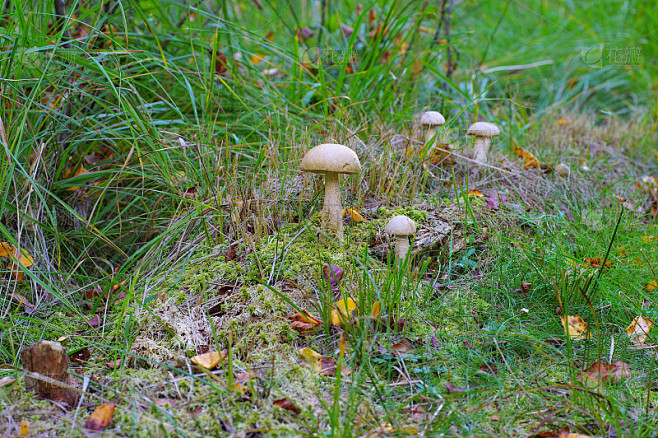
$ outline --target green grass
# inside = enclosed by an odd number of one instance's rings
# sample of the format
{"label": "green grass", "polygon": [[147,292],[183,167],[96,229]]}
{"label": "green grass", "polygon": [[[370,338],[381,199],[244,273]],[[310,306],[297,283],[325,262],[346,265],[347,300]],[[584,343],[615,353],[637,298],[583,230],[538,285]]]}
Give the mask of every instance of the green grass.
{"label": "green grass", "polygon": [[[75,17],[66,26],[75,39],[67,43],[53,26],[53,2],[5,2],[0,17],[0,117],[4,126],[0,164],[0,240],[28,251],[36,261],[19,283],[2,258],[0,277],[0,376],[20,380],[0,389],[0,432],[15,436],[21,419],[29,419],[32,430],[70,436],[78,435],[91,407],[112,399],[119,404],[111,432],[123,436],[202,436],[241,433],[350,437],[368,433],[497,436],[515,436],[565,428],[591,435],[655,436],[655,359],[629,348],[624,330],[638,314],[655,320],[655,292],[645,288],[656,276],[655,219],[623,211],[614,196],[645,203],[648,196],[633,187],[641,176],[656,173],[655,47],[651,43],[656,22],[650,6],[639,0],[580,4],[544,2],[454,2],[448,42],[444,27],[434,41],[441,2],[268,2],[220,2],[210,6],[189,1],[118,2],[66,2]],[[66,413],[23,392],[19,350],[41,339],[61,339],[69,351],[90,349],[91,362],[75,367],[91,376],[86,406]],[[322,202],[322,180],[302,175],[296,168],[305,150],[321,142],[345,143],[359,153],[364,171],[343,181],[344,201],[366,215],[367,223],[347,225],[347,250],[317,237],[315,225]],[[394,270],[381,229],[396,207],[408,206],[426,233],[416,237],[426,247],[402,269]],[[424,109],[439,109],[449,120],[439,137],[459,155],[454,166],[436,166],[423,159],[415,117]],[[343,327],[348,342],[340,355],[340,333],[327,322],[337,297],[321,275],[325,262],[345,268],[341,289],[358,303],[355,321]],[[502,134],[492,148],[492,168],[473,170],[463,130],[480,117],[500,125]],[[608,358],[614,336],[613,360],[628,362],[633,377],[595,389],[577,380],[583,367]],[[351,370],[349,377],[321,377],[295,362],[304,344]],[[572,167],[569,179],[522,168],[510,147],[521,145],[551,166],[563,161]],[[188,367],[200,344],[230,352],[230,358],[213,377]],[[567,341],[555,311],[583,317],[595,335],[587,341]],[[297,307],[325,319],[317,333],[301,338],[289,327],[288,316]],[[603,45],[603,56],[628,48],[634,59],[603,58],[600,67],[580,50]],[[109,307],[87,290],[108,291],[117,284],[126,297]],[[501,197],[498,211],[465,192],[470,188]],[[602,270],[583,266],[585,258],[607,256],[613,266]],[[298,416],[272,405],[279,398],[289,398],[303,409]],[[237,261],[223,261],[230,244],[236,243]],[[374,302],[382,303],[378,322],[369,317]],[[26,297],[35,310],[19,305],[11,293]],[[294,36],[302,26],[315,31],[309,39]],[[448,47],[457,69],[447,78]],[[527,294],[512,293],[525,281],[533,285]],[[178,409],[167,408],[159,399],[176,399]],[[102,325],[92,328],[87,322],[98,313]],[[122,365],[112,371],[103,364],[116,360]],[[368,209],[376,202],[387,202],[386,208]],[[449,236],[432,234],[446,225]],[[231,388],[239,380],[246,391]]]}

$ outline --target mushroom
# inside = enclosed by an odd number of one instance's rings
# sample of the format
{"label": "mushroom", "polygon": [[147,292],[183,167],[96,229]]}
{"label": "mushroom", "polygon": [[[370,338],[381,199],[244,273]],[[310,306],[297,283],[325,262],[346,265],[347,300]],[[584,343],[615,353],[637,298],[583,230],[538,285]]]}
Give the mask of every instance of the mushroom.
{"label": "mushroom", "polygon": [[339,182],[339,174],[357,174],[362,168],[358,157],[355,152],[345,146],[337,144],[322,144],[309,150],[304,156],[300,165],[301,171],[324,174],[325,178],[325,195],[321,221],[323,229],[334,231],[338,239],[342,240],[343,230],[341,196]]}
{"label": "mushroom", "polygon": [[567,178],[570,174],[570,169],[568,165],[563,163],[559,163],[555,168],[556,173],[561,176]]}
{"label": "mushroom", "polygon": [[429,111],[421,114],[420,117],[420,124],[423,126],[427,126],[426,144],[430,142],[434,137],[439,127],[445,123],[445,119],[441,113],[434,111]]}
{"label": "mushroom", "polygon": [[474,148],[475,154],[474,159],[481,163],[486,163],[487,159],[487,155],[491,142],[491,138],[500,135],[500,131],[496,125],[486,122],[476,122],[470,126],[466,134],[468,136],[475,136],[475,141]]}
{"label": "mushroom", "polygon": [[408,237],[412,235],[416,232],[416,227],[413,221],[408,217],[403,215],[399,215],[392,218],[388,223],[384,231],[395,236],[395,249],[398,260],[403,260],[407,255],[410,246]]}

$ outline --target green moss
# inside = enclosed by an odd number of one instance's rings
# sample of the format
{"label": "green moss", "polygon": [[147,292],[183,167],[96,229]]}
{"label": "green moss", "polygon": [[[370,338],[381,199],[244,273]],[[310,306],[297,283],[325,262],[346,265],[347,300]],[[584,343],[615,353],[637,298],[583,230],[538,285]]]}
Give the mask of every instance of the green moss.
{"label": "green moss", "polygon": [[404,215],[415,221],[417,224],[426,222],[428,217],[427,211],[419,209],[415,207],[410,206],[408,207],[398,207],[391,210],[385,207],[380,207],[377,212],[381,217],[390,218],[394,216],[400,215]]}

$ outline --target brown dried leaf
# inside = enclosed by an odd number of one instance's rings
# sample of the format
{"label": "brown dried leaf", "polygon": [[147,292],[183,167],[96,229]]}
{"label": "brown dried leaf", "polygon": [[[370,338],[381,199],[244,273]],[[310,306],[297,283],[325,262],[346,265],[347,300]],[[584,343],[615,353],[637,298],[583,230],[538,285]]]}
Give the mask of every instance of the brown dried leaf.
{"label": "brown dried leaf", "polygon": [[274,400],[273,405],[278,406],[282,408],[297,414],[301,413],[301,409],[294,404],[293,402],[286,398]]}

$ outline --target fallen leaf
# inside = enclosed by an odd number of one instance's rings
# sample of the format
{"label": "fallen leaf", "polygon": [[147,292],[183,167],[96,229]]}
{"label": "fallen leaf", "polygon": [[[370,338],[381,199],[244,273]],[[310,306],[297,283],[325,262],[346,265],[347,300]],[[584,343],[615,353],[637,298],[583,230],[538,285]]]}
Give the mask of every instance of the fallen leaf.
{"label": "fallen leaf", "polygon": [[633,319],[630,325],[626,329],[626,333],[630,340],[633,344],[638,346],[645,345],[648,335],[654,323],[651,319],[644,317],[638,316]]}
{"label": "fallen leaf", "polygon": [[112,369],[114,369],[118,368],[121,364],[121,359],[117,359],[117,360],[105,363],[106,366]]}
{"label": "fallen leaf", "polygon": [[401,341],[391,346],[391,350],[393,350],[393,356],[399,357],[404,354],[411,354],[415,349],[413,344],[410,340],[406,339],[402,339]]}
{"label": "fallen leaf", "polygon": [[95,315],[95,316],[90,319],[89,319],[88,323],[91,327],[95,328],[100,326],[101,320],[99,315]]}
{"label": "fallen leaf", "polygon": [[346,322],[351,318],[352,314],[357,308],[357,306],[353,299],[348,297],[349,298],[342,299],[334,303],[331,314],[331,321],[332,325],[339,325]]}
{"label": "fallen leaf", "polygon": [[106,428],[112,422],[115,408],[115,403],[109,402],[110,403],[105,403],[99,406],[93,411],[91,415],[87,420],[85,426],[88,430],[89,429],[96,431],[100,431]]}
{"label": "fallen leaf", "polygon": [[592,337],[592,333],[588,331],[587,324],[581,317],[577,316],[567,316],[561,315],[560,318],[566,334],[573,340],[580,340],[587,339]]}
{"label": "fallen leaf", "polygon": [[216,367],[228,354],[224,351],[220,352],[216,351],[212,351],[192,357],[190,360],[192,363],[202,368],[210,370]]}
{"label": "fallen leaf", "polygon": [[236,249],[237,245],[233,246],[231,246],[228,250],[225,255],[225,262],[228,262],[234,260],[236,257]]}
{"label": "fallen leaf", "polygon": [[322,371],[322,365],[321,363],[322,355],[321,355],[310,348],[306,347],[301,349],[300,350],[300,354],[303,359],[308,363],[311,369],[319,373]]}
{"label": "fallen leaf", "polygon": [[291,328],[292,328],[298,332],[303,336],[311,333],[316,330],[316,326],[312,324],[299,321],[294,321],[290,323]]}
{"label": "fallen leaf", "polygon": [[312,316],[308,311],[302,310],[303,313],[295,312],[290,318],[292,321],[305,323],[315,325],[313,326],[318,326],[322,325],[322,321]]}
{"label": "fallen leaf", "polygon": [[517,156],[524,159],[524,163],[523,167],[524,169],[533,168],[539,168],[539,160],[532,154],[525,149],[521,147],[516,147],[512,145],[512,149]]}
{"label": "fallen leaf", "polygon": [[344,272],[342,268],[336,265],[330,264],[325,264],[323,267],[323,273],[325,278],[329,283],[333,289],[337,288],[338,284],[342,279]]}
{"label": "fallen leaf", "polygon": [[348,208],[350,209],[343,209],[342,215],[344,217],[346,213],[349,214],[354,222],[365,222],[367,221],[357,210],[353,208]]}
{"label": "fallen leaf", "polygon": [[[82,166],[78,169],[77,169],[73,177],[74,178],[82,174],[89,173]],[[75,191],[79,189],[81,187],[75,186],[67,189],[65,190],[70,191]],[[64,178],[68,178],[71,172],[71,171],[70,167],[65,173]]]}
{"label": "fallen leaf", "polygon": [[378,301],[374,302],[372,306],[371,307],[371,316],[374,318],[378,318],[381,312],[381,303],[378,299]]}
{"label": "fallen leaf", "polygon": [[654,280],[652,280],[645,286],[645,290],[650,291],[656,290],[657,287],[658,289],[658,281]]}
{"label": "fallen leaf", "polygon": [[[595,258],[586,258],[583,260],[585,264],[591,267],[596,268],[600,268],[603,264],[604,262],[602,258],[598,257],[593,257]],[[609,260],[605,260],[605,266],[608,267],[612,267],[613,265],[611,261]]]}
{"label": "fallen leaf", "polygon": [[447,383],[444,387],[449,394],[458,393],[462,393],[467,391],[467,388],[457,386],[451,382]]}
{"label": "fallen leaf", "polygon": [[[334,359],[330,357],[320,355],[320,354],[309,348],[305,347],[305,348],[300,349],[300,355],[308,364],[312,370],[324,376],[334,376],[336,369],[336,364]],[[348,368],[344,366],[341,369],[341,375],[349,375],[352,371]]]}
{"label": "fallen leaf", "polygon": [[20,430],[20,437],[24,437],[28,436],[29,430],[29,426],[30,424],[28,420],[24,419],[22,421],[21,419]]}
{"label": "fallen leaf", "polygon": [[274,400],[273,405],[278,406],[282,408],[295,413],[295,414],[299,414],[301,413],[301,409],[294,404],[293,402],[286,398]]}
{"label": "fallen leaf", "polygon": [[632,374],[629,365],[621,361],[616,361],[612,364],[608,364],[598,361],[594,361],[587,371],[581,373],[580,378],[581,382],[596,386],[607,381],[617,382],[625,378],[631,377]]}
{"label": "fallen leaf", "polygon": [[498,375],[498,369],[496,364],[494,363],[488,362],[490,363],[485,363],[483,364],[478,368],[480,372],[486,373],[487,374]]}

